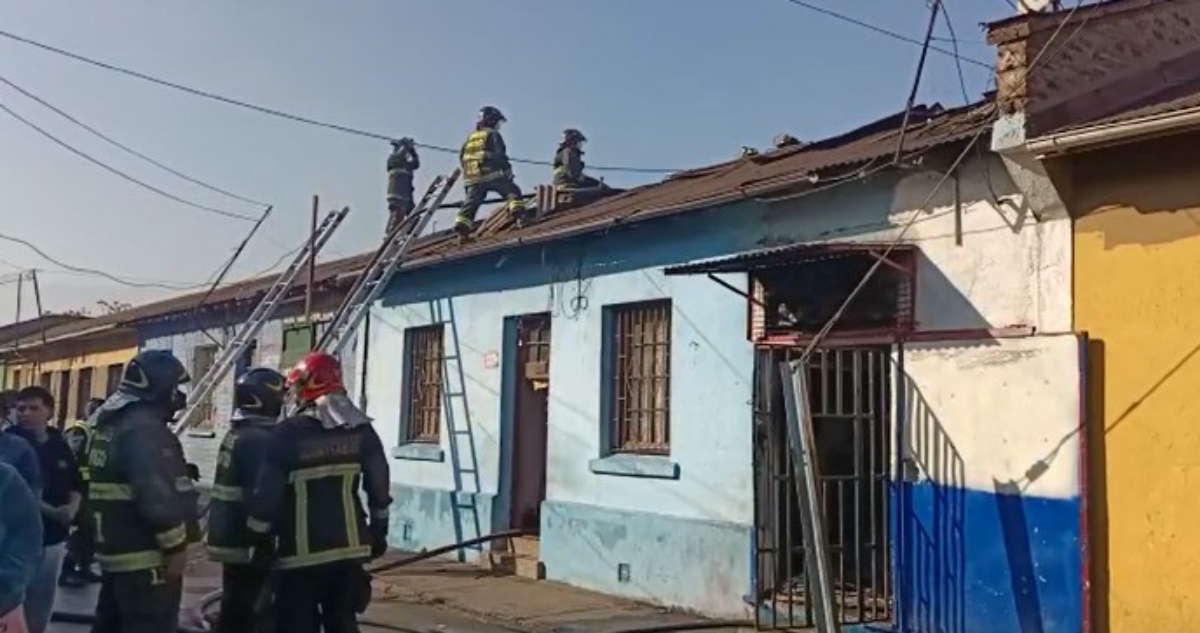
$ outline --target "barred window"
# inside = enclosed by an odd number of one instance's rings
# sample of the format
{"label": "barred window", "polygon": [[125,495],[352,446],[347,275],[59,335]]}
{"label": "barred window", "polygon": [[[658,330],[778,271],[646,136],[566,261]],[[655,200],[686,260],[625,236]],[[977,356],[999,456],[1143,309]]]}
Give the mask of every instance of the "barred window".
{"label": "barred window", "polygon": [[611,407],[612,451],[622,453],[669,454],[671,301],[667,299],[619,306],[612,308],[610,359],[612,371]]}
{"label": "barred window", "polygon": [[406,392],[407,400],[405,408],[405,440],[411,443],[438,443],[440,436],[440,426],[443,397],[443,370],[445,357],[443,344],[444,326],[438,325],[407,329],[405,334],[407,355],[406,364],[408,382]]}

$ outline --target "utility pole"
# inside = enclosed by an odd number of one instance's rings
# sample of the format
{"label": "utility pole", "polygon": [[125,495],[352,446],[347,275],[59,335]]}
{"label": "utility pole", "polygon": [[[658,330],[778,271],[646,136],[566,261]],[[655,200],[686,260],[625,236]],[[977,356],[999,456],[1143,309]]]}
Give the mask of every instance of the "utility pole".
{"label": "utility pole", "polygon": [[[14,322],[19,324],[21,320],[23,288],[23,281],[26,272],[22,270],[17,272],[16,295],[16,312]],[[19,350],[20,338],[19,338],[13,342],[14,350],[15,351]]]}
{"label": "utility pole", "polygon": [[[44,315],[40,292],[40,287],[36,273],[36,269],[30,269],[30,276],[34,292],[35,302],[37,313],[37,318],[41,320]],[[40,325],[41,338],[43,345],[46,343],[46,328],[44,320]]]}
{"label": "utility pole", "polygon": [[317,337],[313,320],[313,299],[315,279],[316,255],[315,243],[317,236],[319,205],[319,197],[314,194],[312,200],[312,204],[310,220],[310,239],[309,243],[310,255],[308,265],[308,277],[306,286],[305,305],[305,319],[310,338],[310,350],[315,345]]}

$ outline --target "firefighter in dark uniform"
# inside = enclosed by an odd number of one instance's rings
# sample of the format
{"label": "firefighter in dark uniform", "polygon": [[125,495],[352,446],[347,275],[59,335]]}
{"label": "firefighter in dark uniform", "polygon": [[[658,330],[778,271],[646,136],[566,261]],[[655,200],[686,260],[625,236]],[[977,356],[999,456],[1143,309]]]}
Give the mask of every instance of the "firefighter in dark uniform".
{"label": "firefighter in dark uniform", "polygon": [[[388,462],[380,439],[367,416],[350,401],[344,389],[340,364],[332,355],[312,351],[288,373],[288,385],[299,407],[296,414],[280,422],[273,430],[250,504],[248,526],[263,537],[257,551],[273,548],[275,606],[278,629],[290,633],[358,633],[356,614],[365,610],[370,598],[370,578],[362,565],[386,551],[390,499]],[[369,512],[363,510],[357,488],[362,483]]]}
{"label": "firefighter in dark uniform", "polygon": [[206,547],[209,559],[223,564],[220,618],[215,629],[216,633],[239,633],[251,631],[256,627],[255,605],[266,579],[266,569],[254,563],[253,549],[258,537],[247,528],[246,500],[252,492],[271,432],[282,412],[285,394],[285,377],[277,371],[263,367],[251,369],[238,378],[235,385],[235,410],[230,429],[220,445],[212,488]]}
{"label": "firefighter in dark uniform", "polygon": [[190,379],[181,362],[167,350],[152,350],[140,352],[126,366],[117,390],[97,411],[89,449],[91,516],[103,578],[92,633],[173,633],[177,629],[187,546],[199,538],[194,486],[177,439],[165,422],[187,401],[178,387]]}
{"label": "firefighter in dark uniform", "polygon": [[475,227],[475,217],[488,192],[494,192],[508,200],[507,210],[519,223],[527,219],[527,212],[520,187],[515,183],[505,143],[498,130],[506,118],[496,107],[487,106],[481,109],[475,129],[469,136],[460,151],[460,162],[467,195],[455,219],[455,230],[462,237],[470,236]]}
{"label": "firefighter in dark uniform", "polygon": [[89,420],[105,401],[99,398],[92,398],[87,401],[85,408],[85,419],[74,421],[62,434],[75,455],[85,486],[80,508],[73,523],[73,530],[68,539],[66,555],[58,584],[66,586],[100,582],[101,578],[92,568],[94,557],[94,545],[93,522],[88,506],[87,484],[90,479],[87,454],[90,435]]}
{"label": "firefighter in dark uniform", "polygon": [[387,160],[387,202],[389,210],[389,219],[385,234],[390,235],[401,222],[409,216],[414,207],[414,193],[413,180],[415,171],[420,167],[419,157],[412,139],[405,138],[392,142],[393,150]]}
{"label": "firefighter in dark uniform", "polygon": [[563,139],[559,146],[554,159],[553,184],[561,190],[567,190],[597,188],[602,186],[601,181],[587,176],[583,173],[585,165],[582,159],[584,152],[582,148],[587,139],[578,129],[569,128],[563,131]]}

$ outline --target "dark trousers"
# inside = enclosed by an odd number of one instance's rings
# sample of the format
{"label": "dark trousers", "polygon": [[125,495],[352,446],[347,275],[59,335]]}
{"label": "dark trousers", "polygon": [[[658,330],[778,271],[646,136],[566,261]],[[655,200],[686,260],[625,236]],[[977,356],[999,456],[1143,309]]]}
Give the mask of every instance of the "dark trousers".
{"label": "dark trousers", "polygon": [[559,178],[555,178],[554,184],[558,189],[566,191],[572,189],[588,189],[602,187],[601,181],[591,177],[585,176],[581,176],[577,179]]}
{"label": "dark trousers", "polygon": [[69,575],[75,573],[91,573],[94,559],[94,522],[87,501],[87,495],[85,494],[74,524],[74,529],[68,538],[66,554],[64,558],[62,571],[63,575]]}
{"label": "dark trousers", "polygon": [[167,581],[164,577],[164,569],[159,569],[119,573],[104,573],[91,633],[176,633],[179,621],[179,612],[182,594],[182,579]]}
{"label": "dark trousers", "polygon": [[276,572],[277,578],[275,603],[277,611],[278,632],[291,633],[359,633],[355,610],[359,580],[363,574],[361,562],[339,562],[311,567]]}
{"label": "dark trousers", "polygon": [[214,631],[218,633],[250,633],[256,630],[258,619],[255,608],[266,579],[266,571],[254,565],[224,565],[222,572],[222,590],[219,619]]}
{"label": "dark trousers", "polygon": [[415,203],[410,199],[398,199],[394,198],[389,200],[389,219],[385,231],[388,236],[414,211]]}
{"label": "dark trousers", "polygon": [[478,212],[488,193],[494,193],[510,200],[510,211],[519,211],[523,209],[523,204],[518,200],[522,195],[522,191],[512,179],[496,179],[467,185],[465,199],[455,220],[456,225],[472,225]]}

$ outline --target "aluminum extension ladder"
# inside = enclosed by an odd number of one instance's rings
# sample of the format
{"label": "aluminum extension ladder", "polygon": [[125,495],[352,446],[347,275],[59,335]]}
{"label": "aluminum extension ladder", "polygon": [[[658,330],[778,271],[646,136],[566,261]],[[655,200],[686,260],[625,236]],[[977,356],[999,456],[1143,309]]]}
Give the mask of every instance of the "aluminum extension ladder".
{"label": "aluminum extension ladder", "polygon": [[351,339],[373,304],[386,287],[398,269],[406,252],[428,224],[460,176],[461,171],[457,168],[448,175],[436,177],[408,219],[397,226],[369,262],[340,306],[313,350],[338,355]]}
{"label": "aluminum extension ladder", "polygon": [[280,275],[229,343],[225,345],[213,364],[192,386],[189,392],[186,406],[177,418],[174,432],[178,435],[197,422],[194,418],[201,406],[213,393],[220,382],[235,366],[267,321],[271,319],[282,303],[300,273],[330,239],[350,211],[345,207],[340,210],[331,211],[322,221],[312,239],[306,241],[291,264]]}

